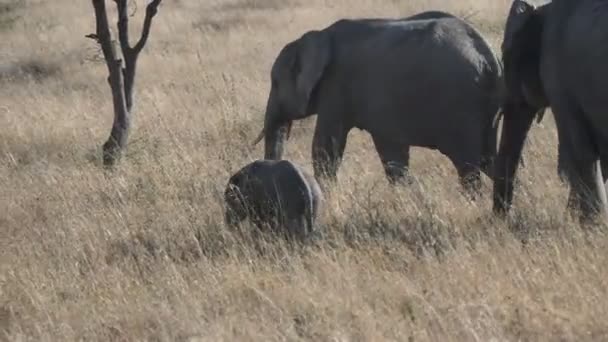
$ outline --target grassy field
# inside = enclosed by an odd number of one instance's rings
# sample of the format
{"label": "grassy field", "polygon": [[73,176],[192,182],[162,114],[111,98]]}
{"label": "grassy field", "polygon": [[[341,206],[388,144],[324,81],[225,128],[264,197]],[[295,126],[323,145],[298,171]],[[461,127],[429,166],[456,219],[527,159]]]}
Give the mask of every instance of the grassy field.
{"label": "grassy field", "polygon": [[[466,17],[480,29],[497,52],[510,0],[461,0],[165,0],[154,22],[150,39],[140,59],[133,132],[128,153],[116,171],[107,174],[100,165],[100,147],[109,132],[113,115],[106,68],[93,41],[83,37],[94,31],[93,9],[89,0],[0,0],[0,271],[0,341],[69,341],[73,340],[128,341],[380,341],[596,341],[608,339],[608,239],[605,228],[583,229],[564,213],[567,190],[556,176],[556,135],[551,114],[533,128],[525,150],[527,165],[520,174],[515,213],[508,224],[491,216],[491,182],[484,177],[484,199],[470,203],[461,193],[454,169],[445,156],[429,150],[413,148],[412,173],[418,181],[409,187],[389,188],[367,132],[351,131],[337,187],[328,194],[328,204],[321,218],[322,236],[315,245],[295,250],[271,239],[255,248],[250,236],[229,231],[223,224],[222,193],[229,174],[262,154],[263,145],[249,146],[261,127],[269,85],[269,68],[281,47],[307,30],[326,26],[340,17],[403,16],[427,9],[442,9]],[[315,117],[295,123],[286,156],[311,171],[310,148]],[[138,33],[145,3],[137,0],[138,11],[131,21],[133,33]],[[109,1],[114,26],[115,6]]]}

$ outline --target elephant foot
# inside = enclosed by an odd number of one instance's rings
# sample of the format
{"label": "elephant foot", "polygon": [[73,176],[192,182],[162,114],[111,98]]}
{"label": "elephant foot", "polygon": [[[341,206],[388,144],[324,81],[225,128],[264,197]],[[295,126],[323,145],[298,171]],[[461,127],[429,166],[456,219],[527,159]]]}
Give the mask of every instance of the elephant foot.
{"label": "elephant foot", "polygon": [[461,192],[463,195],[468,201],[475,202],[483,198],[483,195],[481,191],[464,189],[466,190]]}
{"label": "elephant foot", "polygon": [[388,162],[384,167],[386,177],[388,180],[390,185],[402,185],[409,186],[414,183],[414,178],[409,174],[408,167],[400,163],[394,162]]}
{"label": "elephant foot", "polygon": [[506,218],[509,211],[509,208],[503,203],[501,204],[495,203],[494,202],[493,209],[494,216],[500,219],[504,219]]}
{"label": "elephant foot", "polygon": [[463,193],[470,201],[475,201],[483,197],[483,193],[481,191],[482,186],[480,174],[475,172],[474,174],[470,174],[461,178],[460,182],[464,190]]}
{"label": "elephant foot", "polygon": [[570,193],[568,197],[566,208],[569,215],[573,218],[577,219],[582,228],[587,228],[596,227],[599,225],[606,224],[608,218],[606,215],[607,210],[603,206],[601,203],[592,203],[587,199],[580,198],[574,194]]}
{"label": "elephant foot", "polygon": [[394,177],[388,176],[387,178],[391,186],[410,186],[414,184],[415,182],[415,178],[409,175],[403,175],[398,177]]}

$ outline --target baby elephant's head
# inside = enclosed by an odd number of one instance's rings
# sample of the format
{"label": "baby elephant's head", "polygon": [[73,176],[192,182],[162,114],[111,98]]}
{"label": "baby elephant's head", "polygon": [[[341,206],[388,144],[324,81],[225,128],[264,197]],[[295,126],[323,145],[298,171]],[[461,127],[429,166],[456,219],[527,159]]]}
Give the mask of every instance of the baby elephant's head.
{"label": "baby elephant's head", "polygon": [[226,206],[225,211],[225,221],[227,225],[234,226],[247,218],[248,214],[246,203],[241,186],[242,186],[240,178],[235,175],[229,181],[224,193],[224,197]]}

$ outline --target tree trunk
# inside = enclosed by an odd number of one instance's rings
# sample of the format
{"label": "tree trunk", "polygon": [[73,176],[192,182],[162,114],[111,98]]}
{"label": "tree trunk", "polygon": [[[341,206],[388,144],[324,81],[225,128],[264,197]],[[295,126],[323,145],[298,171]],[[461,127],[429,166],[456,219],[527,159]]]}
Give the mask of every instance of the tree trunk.
{"label": "tree trunk", "polygon": [[105,166],[111,166],[115,164],[124,150],[126,149],[131,122],[131,114],[133,106],[133,93],[137,60],[139,54],[145,45],[150,32],[152,19],[156,14],[161,0],[152,0],[147,7],[141,37],[135,46],[131,47],[129,43],[128,28],[127,0],[114,0],[118,10],[118,21],[119,41],[125,66],[123,68],[123,61],[117,57],[117,50],[111,36],[105,5],[105,0],[92,0],[95,11],[96,21],[96,34],[88,36],[96,39],[101,46],[109,73],[108,81],[112,92],[114,115],[114,120],[109,138],[103,145],[103,161]]}
{"label": "tree trunk", "polygon": [[127,145],[128,138],[131,120],[131,114],[128,105],[125,92],[123,75],[122,70],[122,60],[115,60],[110,69],[109,81],[112,93],[114,109],[114,119],[110,135],[103,146],[103,159],[104,165],[109,166],[114,165]]}

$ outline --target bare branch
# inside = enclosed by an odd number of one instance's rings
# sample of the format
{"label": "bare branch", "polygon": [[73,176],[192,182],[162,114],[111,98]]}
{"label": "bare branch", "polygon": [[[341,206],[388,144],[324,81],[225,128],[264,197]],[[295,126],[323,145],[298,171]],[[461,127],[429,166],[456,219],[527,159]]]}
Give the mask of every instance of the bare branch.
{"label": "bare branch", "polygon": [[153,0],[146,6],[146,12],[141,36],[139,40],[133,49],[136,54],[140,52],[143,48],[148,38],[150,31],[152,20],[152,18],[156,15],[158,11],[158,7],[162,0]]}
{"label": "bare branch", "polygon": [[128,0],[114,0],[116,4],[118,13],[118,20],[117,24],[118,30],[119,40],[122,52],[125,57],[131,53],[131,48],[129,43],[128,24]]}
{"label": "bare branch", "polygon": [[113,45],[111,41],[111,34],[109,28],[107,15],[105,5],[105,0],[92,0],[95,11],[96,21],[96,33],[88,35],[87,37],[97,40],[101,46],[103,54],[110,72],[114,66],[113,63],[116,63],[116,53]]}

